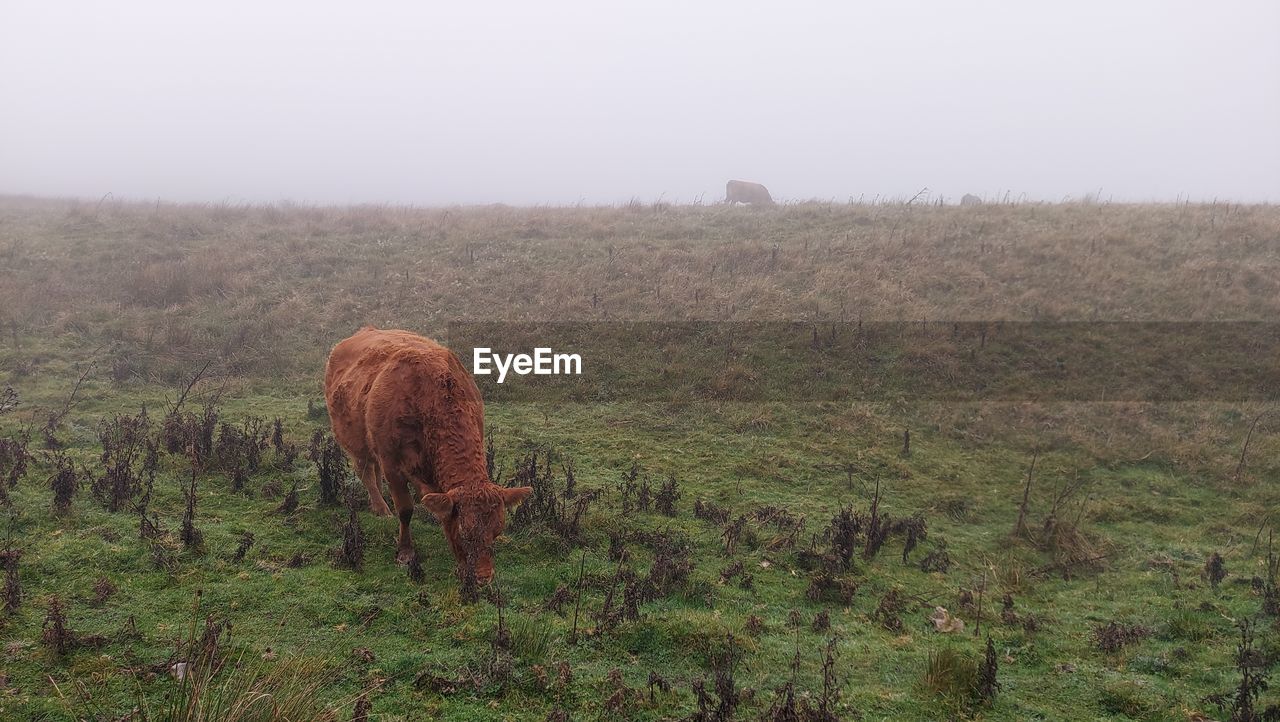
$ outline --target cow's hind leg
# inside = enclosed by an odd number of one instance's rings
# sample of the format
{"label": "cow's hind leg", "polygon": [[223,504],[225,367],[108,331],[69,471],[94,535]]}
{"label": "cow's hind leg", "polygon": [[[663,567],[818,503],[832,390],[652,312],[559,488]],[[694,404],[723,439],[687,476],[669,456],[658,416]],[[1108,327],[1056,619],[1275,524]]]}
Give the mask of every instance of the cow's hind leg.
{"label": "cow's hind leg", "polygon": [[407,480],[395,474],[388,474],[387,479],[399,521],[399,532],[397,540],[397,548],[396,561],[401,564],[408,564],[416,554],[412,541],[410,525],[414,509],[414,500],[409,488],[409,484]]}
{"label": "cow's hind leg", "polygon": [[382,495],[379,480],[379,469],[376,462],[357,460],[355,464],[357,473],[365,487],[369,497],[371,511],[379,516],[391,516],[391,511]]}

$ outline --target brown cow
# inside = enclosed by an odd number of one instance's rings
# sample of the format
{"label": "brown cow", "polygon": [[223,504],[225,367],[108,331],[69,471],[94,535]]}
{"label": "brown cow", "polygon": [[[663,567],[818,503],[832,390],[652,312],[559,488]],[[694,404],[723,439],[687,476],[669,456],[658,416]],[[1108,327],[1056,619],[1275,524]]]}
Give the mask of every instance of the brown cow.
{"label": "brown cow", "polygon": [[748,203],[754,205],[776,205],[764,185],[758,183],[736,180],[729,180],[726,186],[726,203],[732,204],[736,202]]}
{"label": "brown cow", "polygon": [[483,402],[471,376],[451,351],[431,340],[406,331],[366,327],[334,346],[325,368],[325,399],[336,439],[354,460],[356,471],[366,487],[373,512],[385,516],[391,514],[380,492],[379,475],[387,479],[399,520],[397,562],[408,563],[414,555],[410,526],[414,505],[409,485],[416,485],[423,505],[438,518],[461,571],[473,569],[478,582],[487,583],[493,576],[493,544],[505,525],[505,511],[518,505],[532,491],[531,487],[505,488],[492,483],[488,475],[484,451]]}

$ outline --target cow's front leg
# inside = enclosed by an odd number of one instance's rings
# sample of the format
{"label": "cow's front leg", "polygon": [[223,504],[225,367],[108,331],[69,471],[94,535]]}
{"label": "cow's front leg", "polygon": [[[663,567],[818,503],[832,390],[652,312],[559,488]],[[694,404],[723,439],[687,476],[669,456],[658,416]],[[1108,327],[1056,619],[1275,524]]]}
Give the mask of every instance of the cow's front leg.
{"label": "cow's front leg", "polygon": [[406,479],[388,474],[387,478],[399,522],[399,532],[397,540],[397,548],[396,561],[401,564],[408,564],[416,556],[412,541],[410,525],[412,519],[414,507],[414,500],[409,490],[409,484]]}

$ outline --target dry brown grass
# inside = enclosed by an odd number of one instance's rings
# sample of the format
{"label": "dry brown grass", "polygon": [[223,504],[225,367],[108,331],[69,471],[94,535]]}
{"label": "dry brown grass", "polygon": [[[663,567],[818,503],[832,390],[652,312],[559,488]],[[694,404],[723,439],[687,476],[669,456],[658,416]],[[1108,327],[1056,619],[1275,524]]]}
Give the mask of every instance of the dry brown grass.
{"label": "dry brown grass", "polygon": [[[258,321],[267,332],[315,323],[343,328],[371,319],[439,332],[449,320],[602,319],[958,319],[1272,319],[1280,305],[1280,210],[1273,206],[991,205],[974,208],[885,205],[798,204],[769,211],[722,207],[449,208],[155,205],[1,198],[0,249],[8,249],[1,288],[7,321],[146,336],[173,315],[199,328],[198,311],[215,311],[220,320]],[[106,315],[130,322],[122,328],[103,328]]]}
{"label": "dry brown grass", "polygon": [[[942,320],[1012,319],[1105,320],[1274,320],[1280,312],[1280,208],[1268,205],[989,204],[978,207],[805,203],[769,209],[656,205],[562,208],[450,208],[181,205],[2,197],[0,203],[0,326],[5,347],[22,338],[58,338],[85,350],[111,344],[138,379],[176,384],[209,357],[234,377],[311,378],[332,341],[368,322],[443,335],[450,320]],[[1235,405],[1037,404],[939,406],[926,414],[939,429],[974,443],[1022,436],[1029,444],[1083,446],[1101,460],[1160,461],[1200,468],[1227,467],[1244,431]],[[1261,430],[1249,471],[1265,472],[1276,443],[1273,424]]]}

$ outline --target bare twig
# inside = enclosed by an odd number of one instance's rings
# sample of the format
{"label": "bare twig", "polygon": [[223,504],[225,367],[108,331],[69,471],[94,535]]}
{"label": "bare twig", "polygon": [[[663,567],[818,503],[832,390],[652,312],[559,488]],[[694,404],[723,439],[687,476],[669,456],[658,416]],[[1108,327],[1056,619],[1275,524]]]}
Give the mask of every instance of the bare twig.
{"label": "bare twig", "polygon": [[1262,532],[1267,529],[1269,523],[1272,515],[1269,513],[1263,520],[1255,537],[1249,556],[1250,558],[1256,553]]}
{"label": "bare twig", "polygon": [[1038,456],[1038,450],[1034,450],[1031,462],[1028,469],[1022,500],[1020,505],[1018,518],[1013,532],[1015,536],[1027,536],[1028,532],[1026,524],[1026,515],[1029,499],[1029,494],[1032,483],[1034,470]]}
{"label": "bare twig", "polygon": [[171,414],[177,411],[181,408],[189,394],[196,384],[203,379],[207,371],[212,364],[212,360],[209,360],[200,368],[198,372],[194,375],[171,407],[169,413]]}
{"label": "bare twig", "polygon": [[928,187],[922,187],[913,197],[907,201],[904,205],[909,206],[923,195],[927,194],[929,190]]}
{"label": "bare twig", "polygon": [[573,627],[570,642],[576,644],[578,637],[578,623],[582,596],[583,580],[585,565],[586,550],[584,549],[581,557],[579,574],[577,584],[577,597],[575,607]]}
{"label": "bare twig", "polygon": [[1250,426],[1241,450],[1239,461],[1233,475],[1233,480],[1238,482],[1243,471],[1246,461],[1246,455],[1254,432],[1260,420],[1273,412],[1273,408],[1257,414]]}
{"label": "bare twig", "polygon": [[984,570],[978,592],[977,611],[975,620],[974,631],[974,636],[978,638],[983,615],[983,602],[987,580],[985,571]]}
{"label": "bare twig", "polygon": [[90,361],[83,372],[77,380],[61,409],[50,416],[46,424],[46,432],[51,433],[57,429],[76,404],[79,390],[92,373],[96,365],[96,361]]}

